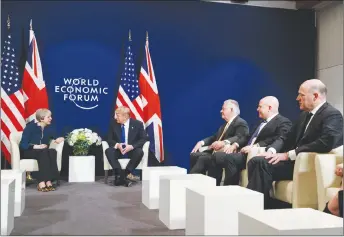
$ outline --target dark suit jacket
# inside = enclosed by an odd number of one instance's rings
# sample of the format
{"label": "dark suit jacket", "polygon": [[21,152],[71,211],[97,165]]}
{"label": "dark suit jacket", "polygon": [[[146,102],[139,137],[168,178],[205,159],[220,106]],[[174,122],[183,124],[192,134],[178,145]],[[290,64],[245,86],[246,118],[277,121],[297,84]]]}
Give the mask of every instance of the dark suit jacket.
{"label": "dark suit jacket", "polygon": [[[231,143],[238,142],[243,139],[241,137],[245,137],[249,134],[249,130],[247,122],[238,116],[234,118],[234,119],[229,126],[227,130],[223,136],[221,140],[229,140]],[[227,123],[224,123],[215,134],[211,136],[204,139],[203,140],[206,146],[211,144],[219,139]]]}
{"label": "dark suit jacket", "polygon": [[[255,144],[259,144],[260,147],[266,147],[266,151],[267,150],[271,147],[273,147],[278,153],[283,147],[283,140],[282,138],[286,136],[290,130],[292,126],[292,122],[287,118],[279,114],[278,114],[268,122],[263,128],[258,135],[255,141]],[[243,143],[246,145],[255,131],[260,125],[262,121],[252,130],[252,131],[250,135],[244,138],[245,141]]]}
{"label": "dark suit jacket", "polygon": [[[143,123],[137,120],[130,118],[129,124],[128,137],[128,144],[133,146],[135,148],[142,148],[144,144],[148,139],[148,138],[143,126]],[[111,123],[109,133],[108,131],[108,136],[107,141],[110,147],[115,147],[113,146],[117,143],[121,143],[121,124],[117,123],[114,119]]]}
{"label": "dark suit jacket", "polygon": [[[333,149],[343,145],[343,118],[342,114],[328,103],[326,103],[320,107],[313,117],[304,135],[302,136],[302,129],[307,113],[308,112],[302,112],[300,115],[299,120],[295,123],[290,132],[285,138],[284,147],[284,151],[287,151],[295,149],[296,153],[297,154],[301,152],[310,152],[325,153],[329,152]],[[297,143],[300,137],[302,137],[299,142]]]}

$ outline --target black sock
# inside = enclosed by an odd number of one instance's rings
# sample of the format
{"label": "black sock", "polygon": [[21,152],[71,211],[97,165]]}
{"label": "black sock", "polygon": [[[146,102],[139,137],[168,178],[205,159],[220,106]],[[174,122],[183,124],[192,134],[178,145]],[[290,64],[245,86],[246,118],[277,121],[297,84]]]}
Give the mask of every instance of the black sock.
{"label": "black sock", "polygon": [[326,203],[325,209],[322,211],[329,214],[332,214],[328,208],[328,203]]}

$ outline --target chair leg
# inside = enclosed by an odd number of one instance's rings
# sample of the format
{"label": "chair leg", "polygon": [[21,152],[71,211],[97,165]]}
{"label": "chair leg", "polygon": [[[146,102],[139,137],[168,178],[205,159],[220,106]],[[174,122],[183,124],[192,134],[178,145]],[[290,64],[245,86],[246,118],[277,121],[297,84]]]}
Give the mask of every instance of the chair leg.
{"label": "chair leg", "polygon": [[140,181],[142,181],[142,170],[139,170],[139,173]]}
{"label": "chair leg", "polygon": [[108,170],[105,170],[104,183],[107,184],[108,182]]}

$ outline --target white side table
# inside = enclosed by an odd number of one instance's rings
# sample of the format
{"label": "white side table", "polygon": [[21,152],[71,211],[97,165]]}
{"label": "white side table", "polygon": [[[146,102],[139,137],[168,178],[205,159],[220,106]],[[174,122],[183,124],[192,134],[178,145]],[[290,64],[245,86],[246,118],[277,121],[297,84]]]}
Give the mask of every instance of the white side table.
{"label": "white side table", "polygon": [[159,211],[159,219],[170,229],[185,229],[186,207],[186,187],[201,186],[205,187],[209,186],[216,187],[216,179],[202,174],[183,174],[181,175],[166,175],[160,176],[160,188]]}
{"label": "white side table", "polygon": [[14,223],[14,210],[15,188],[15,179],[5,179],[1,178],[1,235],[10,235],[13,229]]}
{"label": "white side table", "polygon": [[161,175],[178,174],[186,174],[187,172],[186,168],[182,168],[175,166],[161,166],[159,167],[147,167],[143,168],[142,173],[142,202],[147,208],[152,209],[158,209],[159,207],[159,180]]}
{"label": "white side table", "polygon": [[309,208],[296,208],[294,209],[281,209],[258,211],[247,211],[239,212],[239,235],[299,235],[297,236],[306,235],[314,236],[317,235],[339,235],[343,236],[343,218],[338,217],[316,210]]}
{"label": "white side table", "polygon": [[1,170],[1,179],[14,179],[15,181],[15,197],[14,204],[15,202],[14,212],[14,216],[16,217],[21,216],[22,213],[25,207],[25,199],[26,179],[26,172],[21,170]]}
{"label": "white side table", "polygon": [[95,156],[70,156],[69,159],[69,182],[94,182],[95,180]]}
{"label": "white side table", "polygon": [[200,187],[186,187],[186,226],[185,235],[238,235],[238,210],[248,210],[254,212],[259,210],[263,210],[264,205],[263,194],[240,186],[227,186],[207,187],[206,186]]}

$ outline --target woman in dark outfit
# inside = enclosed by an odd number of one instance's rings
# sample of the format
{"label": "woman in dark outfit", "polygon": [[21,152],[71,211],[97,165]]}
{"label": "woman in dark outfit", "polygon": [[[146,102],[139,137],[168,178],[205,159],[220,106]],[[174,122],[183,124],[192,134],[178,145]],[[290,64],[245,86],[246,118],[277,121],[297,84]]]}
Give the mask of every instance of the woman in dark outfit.
{"label": "woman in dark outfit", "polygon": [[[342,181],[342,185],[341,189],[326,205],[324,212],[338,216],[343,218],[343,180]],[[343,178],[343,164],[339,164],[336,169],[335,174],[338,176],[342,177],[342,180]]]}
{"label": "woman in dark outfit", "polygon": [[19,145],[20,151],[20,155],[21,159],[36,159],[38,163],[39,170],[37,175],[37,179],[39,183],[37,187],[38,191],[45,192],[50,191],[54,191],[55,189],[52,184],[51,180],[57,180],[59,176],[57,165],[57,153],[55,149],[49,149],[49,144],[53,141],[58,144],[64,140],[63,136],[54,140],[54,133],[50,126],[52,120],[51,113],[52,112],[45,108],[36,110],[36,120],[38,121],[33,121],[27,124],[23,132],[21,141]]}

